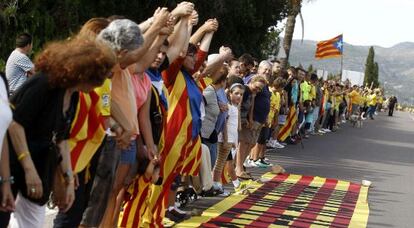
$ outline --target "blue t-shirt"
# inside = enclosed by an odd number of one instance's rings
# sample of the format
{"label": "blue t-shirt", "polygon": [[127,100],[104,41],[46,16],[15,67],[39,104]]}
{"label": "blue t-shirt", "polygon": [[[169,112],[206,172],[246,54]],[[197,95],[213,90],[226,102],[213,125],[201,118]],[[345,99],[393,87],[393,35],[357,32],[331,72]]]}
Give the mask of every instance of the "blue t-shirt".
{"label": "blue t-shirt", "polygon": [[250,81],[254,75],[255,74],[249,74],[243,78],[243,81],[246,86]]}
{"label": "blue t-shirt", "polygon": [[[227,119],[228,112],[220,112],[218,117],[217,120],[215,127],[216,132],[219,133],[223,131],[225,123],[226,117]],[[220,105],[224,104],[226,105],[228,104],[228,100],[224,89],[222,88],[216,91],[218,103]]]}
{"label": "blue t-shirt", "polygon": [[270,101],[271,93],[269,90],[268,86],[265,86],[261,92],[257,93],[256,97],[255,97],[253,113],[253,120],[263,124],[266,122],[268,115],[270,111]]}

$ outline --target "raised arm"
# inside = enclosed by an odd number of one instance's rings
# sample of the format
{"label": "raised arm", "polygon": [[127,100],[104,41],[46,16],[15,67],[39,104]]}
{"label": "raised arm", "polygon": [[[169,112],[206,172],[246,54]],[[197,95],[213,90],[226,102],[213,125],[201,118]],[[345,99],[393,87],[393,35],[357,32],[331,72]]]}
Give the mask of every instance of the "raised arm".
{"label": "raised arm", "polygon": [[190,17],[188,16],[186,17],[182,17],[179,22],[175,26],[173,34],[168,38],[169,43],[169,47],[167,51],[167,55],[170,62],[174,61],[180,54],[183,49],[184,49],[185,45],[188,45],[188,33],[189,23]]}
{"label": "raised arm", "polygon": [[197,45],[203,38],[205,35],[205,34],[210,32],[215,31],[218,29],[218,23],[216,19],[209,19],[192,35],[190,39],[190,43]]}
{"label": "raised arm", "polygon": [[141,73],[145,71],[151,64],[154,60],[159,52],[161,46],[169,34],[171,34],[173,30],[173,26],[172,24],[168,24],[167,26],[162,29],[161,29],[160,33],[153,42],[150,48],[148,49],[147,53],[143,56],[141,60],[136,63],[136,67],[134,71],[137,73]]}
{"label": "raised arm", "polygon": [[154,40],[158,35],[161,30],[167,23],[169,17],[169,13],[166,8],[162,8],[155,16],[154,14],[154,19],[153,23],[147,31],[143,34],[144,42],[142,46],[141,47],[127,53],[124,58],[121,59],[120,66],[123,69],[141,60],[151,46]]}
{"label": "raised arm", "polygon": [[207,64],[206,68],[203,73],[204,75],[208,76],[214,81],[216,80],[219,75],[217,74],[223,65],[225,61],[228,61],[232,59],[233,57],[231,49],[227,47],[224,47],[222,46],[219,51],[219,55],[213,60]]}

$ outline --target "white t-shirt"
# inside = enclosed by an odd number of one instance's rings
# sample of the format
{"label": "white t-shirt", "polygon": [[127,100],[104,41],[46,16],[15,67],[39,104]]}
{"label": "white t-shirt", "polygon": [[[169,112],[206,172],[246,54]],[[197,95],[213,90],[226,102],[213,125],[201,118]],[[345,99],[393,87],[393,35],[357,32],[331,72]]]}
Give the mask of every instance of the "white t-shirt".
{"label": "white t-shirt", "polygon": [[12,120],[12,113],[9,104],[8,99],[8,95],[6,89],[6,87],[3,80],[0,77],[0,159],[1,157],[2,148],[3,144],[3,140],[5,136],[7,130]]}
{"label": "white t-shirt", "polygon": [[[239,112],[238,107],[233,105],[229,105],[228,115],[227,122],[227,131],[228,143],[238,143],[238,126]],[[218,140],[219,142],[223,142],[223,136],[221,132],[218,136]]]}
{"label": "white t-shirt", "polygon": [[27,79],[27,72],[28,72],[35,67],[34,66],[32,62],[27,55],[24,54],[17,50],[14,50],[10,55],[7,61],[6,66],[6,76],[9,84],[10,92],[15,92]]}

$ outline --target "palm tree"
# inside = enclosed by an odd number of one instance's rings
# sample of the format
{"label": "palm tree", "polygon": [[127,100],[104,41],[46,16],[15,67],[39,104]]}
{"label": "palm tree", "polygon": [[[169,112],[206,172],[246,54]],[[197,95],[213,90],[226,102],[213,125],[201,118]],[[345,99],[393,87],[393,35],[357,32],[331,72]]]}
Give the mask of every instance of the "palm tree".
{"label": "palm tree", "polygon": [[285,58],[281,58],[281,68],[286,69],[288,63],[291,46],[293,37],[294,30],[296,22],[296,18],[299,14],[302,24],[302,41],[303,39],[304,29],[303,18],[301,12],[302,0],[288,0],[288,6],[289,8],[287,20],[285,28],[285,33],[282,46],[284,50],[285,54]]}

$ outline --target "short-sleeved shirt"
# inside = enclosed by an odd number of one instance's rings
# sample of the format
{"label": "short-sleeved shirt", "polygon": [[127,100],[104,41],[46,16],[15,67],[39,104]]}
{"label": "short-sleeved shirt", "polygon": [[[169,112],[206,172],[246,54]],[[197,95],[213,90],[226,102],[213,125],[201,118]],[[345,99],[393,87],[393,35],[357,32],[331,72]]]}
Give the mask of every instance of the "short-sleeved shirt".
{"label": "short-sleeved shirt", "polygon": [[[239,115],[239,111],[237,106],[233,105],[229,105],[228,115],[227,120],[227,142],[230,143],[238,143],[238,139]],[[223,142],[223,133],[220,133],[218,137],[218,141],[221,142]]]}
{"label": "short-sleeved shirt", "polygon": [[[12,113],[9,104],[8,98],[8,94],[6,88],[6,84],[5,86],[6,81],[3,81],[3,76],[0,80],[0,147],[1,148],[2,148],[3,142],[4,137],[8,128],[8,127],[12,120]],[[1,152],[2,150],[0,149],[0,156],[1,158]]]}
{"label": "short-sleeved shirt", "polygon": [[[222,112],[220,111],[219,115],[217,118],[217,120],[215,128],[216,132],[218,133],[223,131],[225,123],[225,121],[228,115],[228,112]],[[224,88],[222,88],[216,91],[217,97],[218,102],[219,106],[222,105],[227,105],[228,103],[228,101]]]}
{"label": "short-sleeved shirt", "polygon": [[99,104],[99,108],[102,115],[102,116],[106,116],[106,117],[111,115],[110,109],[111,107],[111,88],[112,86],[111,79],[106,79],[103,84],[102,86],[95,88],[95,90],[96,94],[100,96]]}
{"label": "short-sleeved shirt", "polygon": [[17,50],[14,50],[10,55],[7,61],[6,66],[6,75],[9,85],[10,92],[13,93],[27,80],[27,72],[28,72],[35,67],[34,66],[31,60],[24,54]]}
{"label": "short-sleeved shirt", "polygon": [[146,101],[148,97],[148,94],[151,88],[151,81],[147,74],[146,73],[142,73],[142,75],[137,74],[133,74],[132,77],[132,83],[134,87],[137,109],[139,110]]}
{"label": "short-sleeved shirt", "polygon": [[[50,140],[52,137],[54,132],[58,133],[58,140],[68,139],[71,123],[66,118],[73,122],[73,116],[64,117],[63,112],[63,102],[65,91],[65,89],[59,88],[51,88],[48,82],[48,76],[42,73],[38,73],[30,78],[11,98],[11,103],[14,107],[13,114],[13,119],[18,123],[23,126],[28,141],[33,139],[36,140]],[[71,100],[70,110],[74,112],[68,113],[69,114],[75,115],[78,98],[78,93],[74,93]]]}
{"label": "short-sleeved shirt", "polygon": [[375,106],[377,103],[377,97],[375,93],[371,95],[368,97],[369,102],[368,103],[369,106]]}
{"label": "short-sleeved shirt", "polygon": [[301,101],[304,101],[311,100],[311,85],[306,81],[305,81],[300,84],[301,97]]}
{"label": "short-sleeved shirt", "polygon": [[114,67],[114,75],[112,79],[112,87],[111,94],[112,98],[119,106],[125,117],[128,123],[129,127],[136,136],[139,131],[137,115],[137,107],[134,90],[132,81],[132,77],[128,68],[122,70],[118,65]]}
{"label": "short-sleeved shirt", "polygon": [[279,111],[280,107],[280,94],[277,92],[273,92],[271,93],[270,102],[270,109],[267,120],[267,124],[270,126],[272,123],[275,115],[278,109]]}
{"label": "short-sleeved shirt", "polygon": [[351,99],[351,103],[354,104],[358,105],[361,104],[361,100],[362,98],[360,94],[355,90],[353,90],[350,94],[349,92],[349,96]]}
{"label": "short-sleeved shirt", "polygon": [[250,82],[254,75],[255,74],[250,74],[246,75],[244,78],[243,76],[243,81],[246,86],[249,82]]}
{"label": "short-sleeved shirt", "polygon": [[254,105],[253,116],[253,120],[263,124],[266,122],[270,109],[270,98],[271,94],[269,90],[268,86],[265,86],[262,91],[256,94]]}

